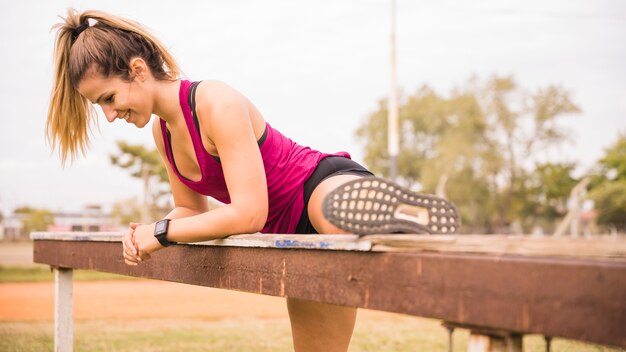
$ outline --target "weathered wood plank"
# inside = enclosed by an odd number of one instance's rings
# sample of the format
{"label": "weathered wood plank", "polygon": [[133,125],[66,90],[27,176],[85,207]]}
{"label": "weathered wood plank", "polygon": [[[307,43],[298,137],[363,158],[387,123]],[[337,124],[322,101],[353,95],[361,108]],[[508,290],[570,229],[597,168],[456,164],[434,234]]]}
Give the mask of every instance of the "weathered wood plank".
{"label": "weathered wood plank", "polygon": [[500,254],[530,256],[545,256],[603,258],[619,258],[626,259],[626,237],[608,236],[595,236],[591,238],[572,238],[536,237],[525,235],[512,236],[508,235],[438,235],[422,236],[402,234],[396,235],[376,235],[366,236],[361,239],[371,242],[373,251],[414,251],[437,252],[468,253]]}
{"label": "weathered wood plank", "polygon": [[233,247],[223,246],[176,245],[155,253],[152,259],[135,267],[123,264],[121,242],[35,240],[34,262],[70,268],[90,269],[127,275],[284,297],[293,297],[321,302],[429,317],[455,323],[522,333],[536,333],[604,344],[626,347],[626,261],[579,258],[524,257],[507,255],[412,252],[377,252]]}
{"label": "weathered wood plank", "polygon": [[362,240],[356,235],[278,235],[252,234],[231,236],[223,239],[194,243],[196,245],[226,246],[241,247],[271,248],[296,249],[343,250],[369,251],[372,244],[368,241]]}
{"label": "weathered wood plank", "polygon": [[[476,253],[500,255],[543,256],[571,257],[576,258],[605,258],[626,259],[626,237],[596,236],[588,239],[582,238],[578,239],[522,236],[488,235],[413,235],[408,234],[390,235],[373,235],[360,237],[355,235],[292,235],[270,234],[247,234],[232,236],[222,239],[198,243],[194,245],[270,248],[286,248],[371,251],[427,252]],[[36,232],[31,237],[36,240],[95,241],[120,241],[122,235],[118,233],[100,233],[78,232],[52,233]]]}
{"label": "weathered wood plank", "polygon": [[32,240],[47,240],[70,241],[89,241],[112,242],[121,242],[123,234],[118,232],[78,232],[32,232],[30,236]]}
{"label": "weathered wood plank", "polygon": [[[239,247],[274,248],[294,249],[296,248],[303,249],[344,250],[370,251],[371,247],[371,242],[359,240],[359,236],[355,235],[286,235],[244,234],[230,236],[222,239],[193,243],[191,245],[226,246]],[[31,236],[33,240],[85,241],[121,242],[122,234],[113,232],[33,232]]]}

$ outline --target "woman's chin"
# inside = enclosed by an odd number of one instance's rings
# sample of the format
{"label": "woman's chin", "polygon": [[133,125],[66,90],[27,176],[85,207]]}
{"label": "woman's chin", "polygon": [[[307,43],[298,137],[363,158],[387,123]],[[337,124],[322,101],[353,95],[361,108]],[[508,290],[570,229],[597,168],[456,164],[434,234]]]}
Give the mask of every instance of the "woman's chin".
{"label": "woman's chin", "polygon": [[146,121],[140,121],[142,122],[138,122],[132,123],[138,128],[142,128],[146,126],[148,122]]}
{"label": "woman's chin", "polygon": [[128,122],[133,124],[138,128],[142,128],[146,126],[149,123],[150,119],[146,119],[140,118],[134,121],[130,121]]}

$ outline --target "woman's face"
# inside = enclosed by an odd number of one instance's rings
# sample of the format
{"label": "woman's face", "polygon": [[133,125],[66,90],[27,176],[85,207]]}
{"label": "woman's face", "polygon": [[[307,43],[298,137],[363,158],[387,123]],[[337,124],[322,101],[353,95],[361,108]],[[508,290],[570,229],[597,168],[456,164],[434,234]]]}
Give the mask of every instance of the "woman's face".
{"label": "woman's face", "polygon": [[111,77],[105,78],[102,74],[94,72],[96,71],[91,69],[79,83],[78,90],[81,95],[89,100],[94,105],[100,105],[108,121],[112,122],[118,119],[124,120],[128,123],[132,123],[140,128],[144,127],[151,119],[152,111],[151,99],[143,87],[134,78],[131,82],[127,82],[118,77]]}

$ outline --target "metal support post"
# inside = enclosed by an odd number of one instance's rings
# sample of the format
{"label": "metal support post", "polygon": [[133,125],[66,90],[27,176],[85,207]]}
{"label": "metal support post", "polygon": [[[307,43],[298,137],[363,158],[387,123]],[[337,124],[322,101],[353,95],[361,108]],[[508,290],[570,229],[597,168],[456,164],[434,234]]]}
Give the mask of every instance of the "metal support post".
{"label": "metal support post", "polygon": [[73,269],[63,268],[54,268],[55,284],[55,317],[54,340],[54,350],[57,352],[69,352],[73,351]]}

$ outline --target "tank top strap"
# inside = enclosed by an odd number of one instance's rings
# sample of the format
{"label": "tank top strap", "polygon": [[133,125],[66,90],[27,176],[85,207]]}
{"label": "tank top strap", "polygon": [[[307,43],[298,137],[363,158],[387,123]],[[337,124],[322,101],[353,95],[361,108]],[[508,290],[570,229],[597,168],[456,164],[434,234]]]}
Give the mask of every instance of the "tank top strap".
{"label": "tank top strap", "polygon": [[[185,80],[181,80],[181,84],[179,92],[179,100],[181,108],[185,121],[193,146],[200,170],[202,178],[204,178],[204,169],[203,165],[207,163],[209,156],[202,143],[202,139],[200,134],[199,123],[195,109],[195,94],[197,86],[201,82],[192,82]],[[178,171],[173,156],[171,145],[171,138],[165,121],[160,118],[160,124],[166,153],[170,163],[177,174],[184,178]]]}

